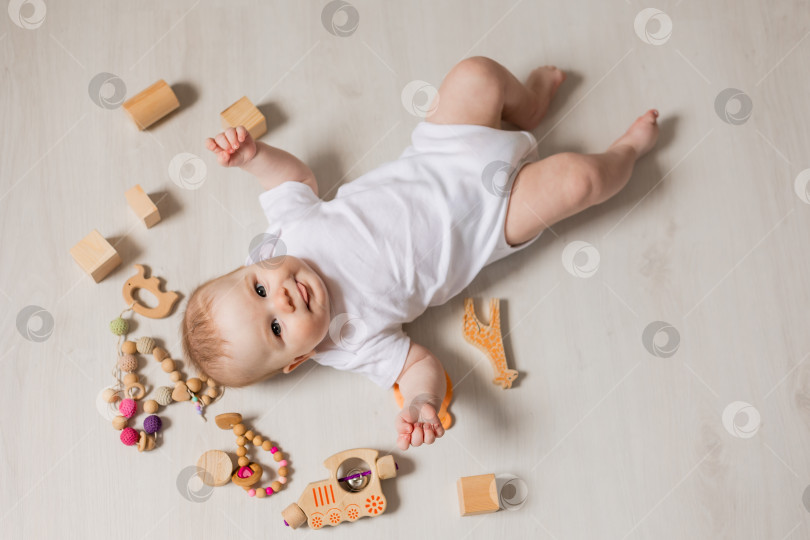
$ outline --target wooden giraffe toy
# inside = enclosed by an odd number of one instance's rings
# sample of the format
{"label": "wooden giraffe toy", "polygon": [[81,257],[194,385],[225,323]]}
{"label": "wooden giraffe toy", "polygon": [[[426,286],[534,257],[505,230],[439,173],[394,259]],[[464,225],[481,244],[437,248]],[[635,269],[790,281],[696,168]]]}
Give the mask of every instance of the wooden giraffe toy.
{"label": "wooden giraffe toy", "polygon": [[500,306],[498,298],[491,298],[490,303],[490,312],[489,319],[491,323],[487,326],[483,325],[476,315],[474,309],[474,303],[472,298],[465,298],[464,327],[464,336],[467,341],[480,349],[489,357],[496,375],[492,382],[504,389],[511,388],[513,381],[517,379],[519,372],[512,369],[508,370],[500,325]]}

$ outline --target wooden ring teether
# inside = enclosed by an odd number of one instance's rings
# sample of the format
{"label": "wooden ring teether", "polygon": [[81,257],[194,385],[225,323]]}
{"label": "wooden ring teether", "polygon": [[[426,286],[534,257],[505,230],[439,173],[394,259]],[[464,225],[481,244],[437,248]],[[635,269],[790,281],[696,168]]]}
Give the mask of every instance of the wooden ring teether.
{"label": "wooden ring teether", "polygon": [[[145,270],[143,266],[139,264],[134,264],[137,273],[129,278],[125,283],[123,287],[123,296],[126,303],[133,306],[132,309],[139,314],[146,317],[158,319],[166,317],[172,310],[179,297],[179,293],[172,291],[160,291],[160,278],[153,276],[149,278],[145,278]],[[154,295],[158,300],[158,306],[150,308],[146,306],[134,298],[133,293],[137,289],[145,289]]]}

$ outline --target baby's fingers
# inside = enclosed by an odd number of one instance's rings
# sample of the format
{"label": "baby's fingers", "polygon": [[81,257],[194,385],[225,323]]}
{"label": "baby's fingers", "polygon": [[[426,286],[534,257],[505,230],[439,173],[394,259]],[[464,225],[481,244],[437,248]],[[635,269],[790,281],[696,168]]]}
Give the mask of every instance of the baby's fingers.
{"label": "baby's fingers", "polygon": [[423,443],[424,439],[424,435],[422,427],[419,424],[414,427],[413,433],[411,433],[411,445],[415,447],[419,446]]}
{"label": "baby's fingers", "polygon": [[234,151],[230,144],[223,131],[223,133],[218,134],[215,138],[216,143],[225,151],[230,154]]}
{"label": "baby's fingers", "polygon": [[404,451],[408,449],[410,445],[411,439],[410,434],[399,434],[397,441],[397,445],[399,449]]}
{"label": "baby's fingers", "polygon": [[428,424],[423,424],[424,440],[424,444],[432,444],[435,440],[436,436],[432,427]]}
{"label": "baby's fingers", "polygon": [[237,133],[236,129],[232,128],[227,128],[224,133],[226,138],[230,144],[230,146],[233,150],[237,150],[239,147],[239,142],[237,139]]}
{"label": "baby's fingers", "polygon": [[413,424],[409,422],[402,418],[402,416],[397,416],[396,425],[396,429],[398,433],[403,434],[410,434],[413,430]]}
{"label": "baby's fingers", "polygon": [[237,139],[240,143],[245,141],[247,137],[248,133],[245,127],[241,125],[236,128]]}

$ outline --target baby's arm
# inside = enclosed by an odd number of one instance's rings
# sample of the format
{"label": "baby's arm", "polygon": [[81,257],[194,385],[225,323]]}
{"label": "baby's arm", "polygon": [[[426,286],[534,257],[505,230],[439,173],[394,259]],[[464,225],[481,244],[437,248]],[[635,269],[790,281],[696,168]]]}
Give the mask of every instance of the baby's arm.
{"label": "baby's arm", "polygon": [[435,439],[443,436],[444,429],[437,415],[446,392],[446,382],[444,368],[438,359],[425,347],[412,342],[405,363],[397,381],[401,393],[404,399],[404,405],[396,420],[396,428],[399,435],[397,442],[400,449],[407,450],[409,446],[419,446],[423,443],[432,444]]}
{"label": "baby's arm", "polygon": [[262,142],[255,142],[243,125],[236,128],[229,128],[219,134],[214,138],[207,138],[206,143],[207,148],[217,154],[218,162],[223,166],[230,167],[237,166],[255,176],[265,190],[269,190],[286,181],[298,181],[308,185],[317,196],[318,189],[315,177],[310,168],[293,155],[283,150],[273,147]]}

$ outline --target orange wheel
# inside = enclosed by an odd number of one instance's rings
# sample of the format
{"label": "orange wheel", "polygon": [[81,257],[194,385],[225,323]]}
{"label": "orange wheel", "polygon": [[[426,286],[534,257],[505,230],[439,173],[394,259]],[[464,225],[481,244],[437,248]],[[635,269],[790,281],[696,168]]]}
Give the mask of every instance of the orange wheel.
{"label": "orange wheel", "polygon": [[333,525],[339,524],[342,520],[341,512],[336,509],[332,509],[328,512],[327,517],[328,521]]}
{"label": "orange wheel", "polygon": [[359,519],[360,513],[360,507],[355,504],[351,504],[346,507],[347,520],[351,521],[355,521]]}
{"label": "orange wheel", "polygon": [[310,516],[309,520],[309,524],[312,529],[318,529],[322,527],[324,523],[323,520],[323,514],[319,513],[315,513]]}

